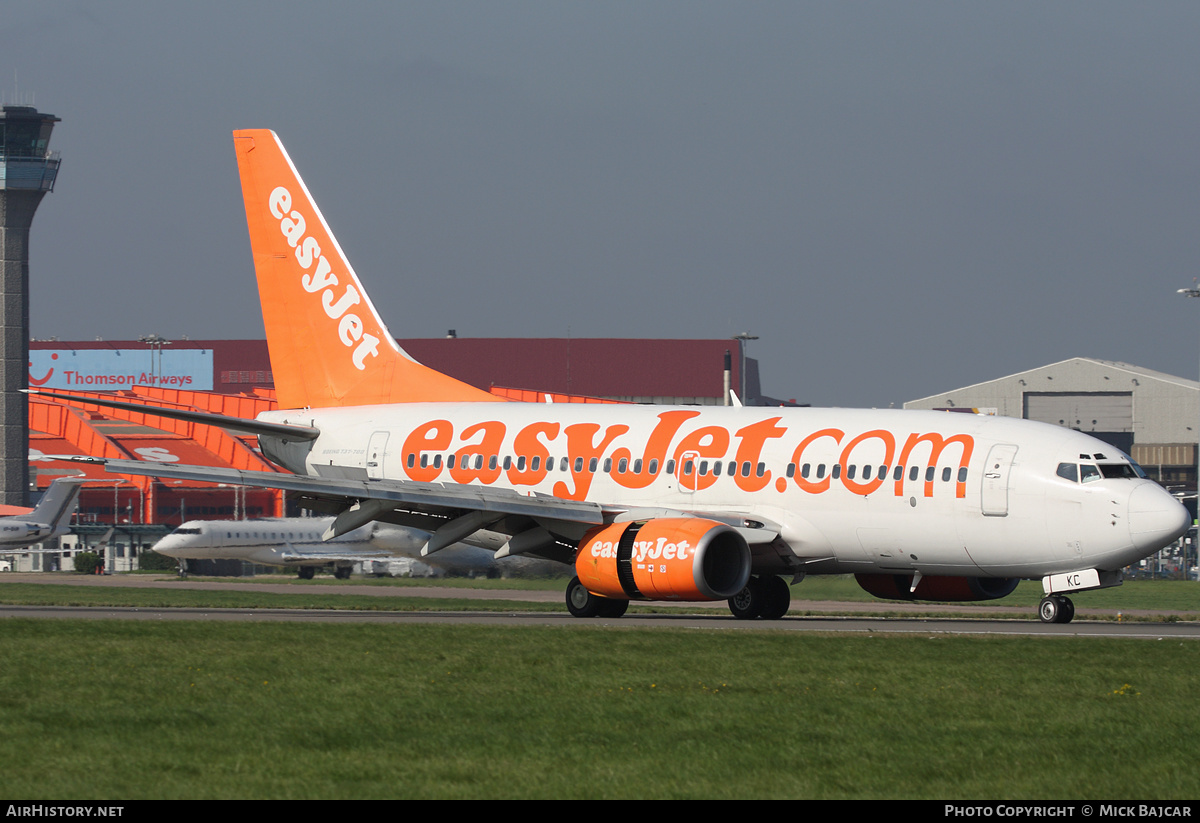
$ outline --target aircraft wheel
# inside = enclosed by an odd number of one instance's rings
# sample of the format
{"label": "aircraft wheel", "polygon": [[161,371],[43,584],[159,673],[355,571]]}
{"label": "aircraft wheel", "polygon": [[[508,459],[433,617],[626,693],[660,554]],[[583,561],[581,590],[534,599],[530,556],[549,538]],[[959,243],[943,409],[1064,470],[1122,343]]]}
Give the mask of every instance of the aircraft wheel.
{"label": "aircraft wheel", "polygon": [[1063,615],[1060,621],[1062,624],[1070,623],[1073,619],[1075,612],[1075,608],[1073,603],[1068,597],[1062,596],[1061,598]]}
{"label": "aircraft wheel", "polygon": [[599,598],[601,606],[598,616],[606,618],[618,618],[624,615],[628,608],[630,601],[610,598]]}
{"label": "aircraft wheel", "polygon": [[586,618],[600,616],[601,610],[605,604],[603,599],[591,593],[581,583],[577,577],[573,577],[568,586],[566,592],[566,602],[568,609],[573,616]]}
{"label": "aircraft wheel", "polygon": [[315,567],[307,566],[302,566],[298,568],[298,576],[300,579],[309,580],[313,579],[315,575]]}
{"label": "aircraft wheel", "polygon": [[1069,598],[1058,595],[1049,595],[1041,601],[1038,612],[1040,620],[1045,623],[1055,623],[1062,624],[1069,623],[1074,617],[1074,605]]}
{"label": "aircraft wheel", "polygon": [[335,579],[347,580],[351,577],[352,567],[336,567],[334,573]]}
{"label": "aircraft wheel", "polygon": [[733,615],[739,619],[755,619],[761,615],[765,600],[763,583],[760,578],[751,576],[742,590],[727,601]]}
{"label": "aircraft wheel", "polygon": [[765,596],[760,614],[763,619],[780,619],[785,615],[790,607],[791,594],[789,586],[783,578],[776,575],[770,575],[759,579]]}

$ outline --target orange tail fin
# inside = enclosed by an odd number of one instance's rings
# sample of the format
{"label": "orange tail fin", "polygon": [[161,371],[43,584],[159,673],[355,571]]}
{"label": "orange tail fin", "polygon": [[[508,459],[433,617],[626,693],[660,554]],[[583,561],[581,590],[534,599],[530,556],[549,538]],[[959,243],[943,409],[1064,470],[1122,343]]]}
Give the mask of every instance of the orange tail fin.
{"label": "orange tail fin", "polygon": [[498,401],[495,396],[419,364],[400,348],[389,333],[276,135],[271,130],[241,130],[233,132],[262,310],[280,408],[324,407],[430,401]]}

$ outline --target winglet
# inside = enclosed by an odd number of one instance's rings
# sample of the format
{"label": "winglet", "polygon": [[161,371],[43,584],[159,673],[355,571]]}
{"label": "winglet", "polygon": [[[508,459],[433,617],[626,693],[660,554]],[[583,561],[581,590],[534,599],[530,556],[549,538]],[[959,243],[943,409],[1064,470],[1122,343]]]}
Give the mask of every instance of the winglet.
{"label": "winglet", "polygon": [[392,338],[277,136],[271,130],[241,130],[233,132],[256,274],[277,395],[282,408],[324,407],[430,401],[465,401],[498,402],[495,396],[415,362]]}

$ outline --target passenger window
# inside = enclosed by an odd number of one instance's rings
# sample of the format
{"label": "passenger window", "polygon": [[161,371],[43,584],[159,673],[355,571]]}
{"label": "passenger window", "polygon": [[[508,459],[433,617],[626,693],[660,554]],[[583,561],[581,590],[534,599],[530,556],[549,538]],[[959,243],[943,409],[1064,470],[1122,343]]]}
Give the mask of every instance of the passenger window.
{"label": "passenger window", "polygon": [[[575,467],[574,471],[577,473],[582,472],[583,468],[583,457],[577,457],[574,463]],[[565,472],[569,470],[569,465],[568,458],[562,457],[560,463],[560,471]]]}
{"label": "passenger window", "polygon": [[894,470],[893,475],[893,479],[896,481],[902,481],[904,474],[904,467],[900,465],[897,465]]}
{"label": "passenger window", "polygon": [[926,474],[925,478],[926,482],[934,480],[935,467],[931,466],[926,469]]}
{"label": "passenger window", "polygon": [[[851,465],[847,466],[846,475],[847,479],[854,480],[856,475],[856,466],[853,464],[849,464]],[[865,476],[864,479],[868,479]]]}
{"label": "passenger window", "polygon": [[1100,471],[1095,465],[1087,464],[1080,464],[1080,483],[1087,483],[1096,481],[1102,478]]}
{"label": "passenger window", "polygon": [[749,461],[742,462],[741,471],[741,476],[746,477],[750,477],[751,465]]}
{"label": "passenger window", "polygon": [[658,466],[658,462],[657,458],[650,460],[648,470],[651,475],[657,474]]}
{"label": "passenger window", "polygon": [[1073,482],[1079,482],[1078,471],[1077,465],[1073,463],[1064,463],[1058,464],[1057,476]]}
{"label": "passenger window", "polygon": [[818,480],[822,479],[825,475],[825,464],[818,464],[817,468],[816,477]]}
{"label": "passenger window", "polygon": [[910,481],[916,481],[919,476],[919,467],[917,466],[910,467],[909,478]]}
{"label": "passenger window", "polygon": [[951,479],[952,473],[951,467],[944,467],[942,474],[942,481],[947,482]]}
{"label": "passenger window", "polygon": [[674,474],[675,468],[675,460],[670,458],[665,465],[664,469],[666,474]]}
{"label": "passenger window", "polygon": [[835,479],[840,478],[841,474],[841,463],[837,464],[833,464],[831,471],[831,477]]}
{"label": "passenger window", "polygon": [[594,473],[596,472],[598,465],[598,458],[592,457],[589,462],[589,472]]}
{"label": "passenger window", "polygon": [[962,483],[966,482],[968,475],[968,471],[967,467],[960,467],[958,474],[958,482]]}
{"label": "passenger window", "polygon": [[756,468],[756,477],[760,478],[764,476],[765,472],[765,463],[759,462]]}

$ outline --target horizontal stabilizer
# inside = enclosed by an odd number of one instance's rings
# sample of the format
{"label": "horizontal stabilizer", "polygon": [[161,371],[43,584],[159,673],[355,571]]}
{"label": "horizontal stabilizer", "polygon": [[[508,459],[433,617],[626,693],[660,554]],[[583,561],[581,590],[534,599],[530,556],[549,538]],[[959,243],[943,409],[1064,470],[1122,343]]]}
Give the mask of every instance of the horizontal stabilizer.
{"label": "horizontal stabilizer", "polygon": [[238,418],[213,413],[172,408],[165,408],[139,403],[80,397],[37,389],[26,389],[26,393],[80,404],[111,408],[220,427],[255,435],[263,434],[304,441],[315,440],[320,434],[320,430],[313,427],[274,423],[244,418]]}

